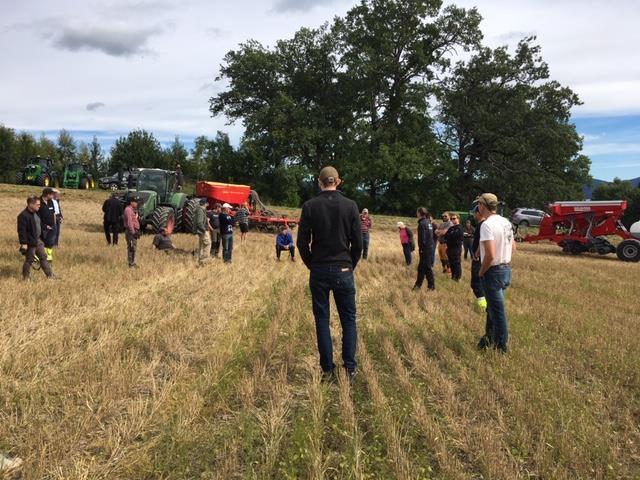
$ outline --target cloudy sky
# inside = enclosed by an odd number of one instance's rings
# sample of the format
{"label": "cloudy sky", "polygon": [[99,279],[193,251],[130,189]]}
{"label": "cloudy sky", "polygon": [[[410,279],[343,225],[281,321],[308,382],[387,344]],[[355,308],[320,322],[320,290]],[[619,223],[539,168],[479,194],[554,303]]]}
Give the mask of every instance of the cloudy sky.
{"label": "cloudy sky", "polygon": [[[316,26],[344,13],[357,2],[353,0],[187,0],[178,3],[159,0],[86,2],[30,0],[23,2],[0,0],[0,124],[54,137],[61,127],[72,131],[77,139],[90,139],[94,133],[107,148],[116,138],[135,128],[145,128],[167,143],[177,134],[188,146],[196,135],[214,135],[217,130],[227,131],[236,142],[243,132],[240,125],[227,125],[224,118],[210,118],[207,101],[220,87],[214,81],[224,54],[250,37],[270,46],[278,39],[290,37],[301,26]],[[574,120],[585,139],[585,151],[593,160],[592,174],[600,179],[640,177],[640,49],[636,48],[640,41],[640,2],[633,0],[613,0],[607,3],[586,0],[456,0],[459,6],[477,6],[484,18],[482,27],[487,45],[514,44],[525,35],[536,34],[554,79],[575,89],[585,104],[574,111]]]}

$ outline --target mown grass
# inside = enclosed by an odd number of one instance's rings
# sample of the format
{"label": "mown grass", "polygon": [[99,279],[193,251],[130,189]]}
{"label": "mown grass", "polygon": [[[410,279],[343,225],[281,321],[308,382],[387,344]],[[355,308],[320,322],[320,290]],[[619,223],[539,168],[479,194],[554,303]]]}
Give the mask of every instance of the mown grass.
{"label": "mown grass", "polygon": [[[352,388],[342,376],[336,384],[320,383],[307,273],[302,263],[275,262],[272,235],[251,233],[247,242],[235,249],[233,266],[214,263],[199,269],[188,255],[169,256],[153,253],[150,238],[140,240],[140,270],[128,270],[124,243],[115,249],[103,245],[100,205],[106,193],[65,191],[63,205],[66,217],[54,267],[63,280],[49,283],[36,271],[33,282],[21,282],[14,222],[29,189],[0,184],[0,220],[5,227],[0,233],[1,312],[0,318],[0,450],[24,459],[24,479],[265,479],[279,479],[638,478],[640,474],[640,348],[637,342],[640,268],[611,258],[563,256],[555,245],[522,245],[514,259],[514,280],[507,299],[511,330],[510,352],[506,357],[476,351],[475,344],[485,325],[482,316],[474,312],[467,265],[461,284],[437,274],[437,292],[411,292],[415,270],[404,267],[393,217],[374,217],[371,258],[357,269],[359,320],[359,374]],[[178,233],[174,243],[187,250],[195,248],[196,238]],[[334,341],[339,346],[339,322],[334,322]]]}

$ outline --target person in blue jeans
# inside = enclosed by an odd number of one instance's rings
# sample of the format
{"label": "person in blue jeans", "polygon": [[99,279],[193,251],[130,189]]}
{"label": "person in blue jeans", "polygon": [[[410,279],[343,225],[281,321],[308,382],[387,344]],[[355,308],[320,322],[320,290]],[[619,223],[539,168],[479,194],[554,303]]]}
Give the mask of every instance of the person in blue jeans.
{"label": "person in blue jeans", "polygon": [[322,193],[303,204],[297,239],[297,246],[303,262],[311,270],[309,283],[312,299],[312,309],[315,318],[317,341],[323,378],[330,379],[335,375],[335,365],[333,359],[333,347],[330,328],[329,294],[333,293],[342,329],[342,353],[343,365],[350,380],[354,379],[357,367],[356,358],[357,333],[354,271],[361,257],[362,251],[362,235],[359,211],[356,203],[345,196],[337,189],[341,182],[337,170],[332,167],[326,167],[321,170],[318,181]]}
{"label": "person in blue jeans", "polygon": [[515,243],[511,223],[505,218],[497,214],[498,200],[494,194],[485,193],[477,198],[479,212],[485,219],[480,228],[480,250],[481,264],[479,273],[487,302],[487,318],[486,335],[480,340],[479,347],[483,349],[490,346],[503,353],[507,353],[508,333],[508,324],[504,298],[504,293],[510,284],[512,274],[510,265],[512,254],[515,250]]}
{"label": "person in blue jeans", "polygon": [[235,221],[233,216],[230,215],[231,207],[227,202],[222,205],[222,211],[219,215],[219,219],[221,239],[223,254],[223,259],[224,263],[232,263],[233,239],[233,225]]}

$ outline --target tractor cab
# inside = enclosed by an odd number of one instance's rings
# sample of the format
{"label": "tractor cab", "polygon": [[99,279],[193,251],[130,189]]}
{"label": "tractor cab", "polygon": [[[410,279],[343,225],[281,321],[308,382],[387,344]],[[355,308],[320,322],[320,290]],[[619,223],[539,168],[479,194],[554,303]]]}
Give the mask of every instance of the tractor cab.
{"label": "tractor cab", "polygon": [[137,186],[137,192],[148,191],[155,192],[158,197],[159,203],[165,203],[169,201],[169,198],[175,189],[176,181],[176,172],[158,169],[141,169],[138,177]]}

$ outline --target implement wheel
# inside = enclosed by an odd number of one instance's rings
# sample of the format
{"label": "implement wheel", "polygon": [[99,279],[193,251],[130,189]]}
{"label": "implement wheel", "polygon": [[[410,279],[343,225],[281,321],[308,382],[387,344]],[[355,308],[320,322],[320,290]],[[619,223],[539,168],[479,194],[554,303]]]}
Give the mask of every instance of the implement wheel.
{"label": "implement wheel", "polygon": [[640,261],[640,241],[629,239],[623,241],[617,246],[616,253],[619,259],[623,261],[632,262],[636,262]]}
{"label": "implement wheel", "polygon": [[197,199],[190,199],[185,202],[183,209],[182,222],[182,229],[184,232],[193,234],[197,232],[195,232],[195,217],[197,208],[201,208]]}

